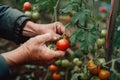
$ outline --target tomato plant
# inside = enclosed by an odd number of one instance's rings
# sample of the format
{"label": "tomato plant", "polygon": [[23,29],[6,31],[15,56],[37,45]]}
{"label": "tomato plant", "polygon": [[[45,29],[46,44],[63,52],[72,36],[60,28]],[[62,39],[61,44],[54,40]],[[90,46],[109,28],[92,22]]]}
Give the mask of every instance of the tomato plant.
{"label": "tomato plant", "polygon": [[[30,2],[26,4],[26,8],[24,8],[24,7],[26,0],[17,0],[19,1],[13,0],[8,0],[11,1],[17,1],[16,5],[19,5],[18,4],[23,7],[25,15],[26,15],[37,22],[38,23],[48,23],[53,22],[59,20],[57,21],[63,22],[64,25],[66,30],[70,30],[70,37],[66,38],[62,38],[56,42],[49,42],[52,43],[46,47],[48,47],[53,50],[60,50],[65,51],[65,56],[62,58],[56,60],[51,69],[49,64],[49,67],[42,66],[31,66],[27,67],[28,72],[23,72],[25,71],[21,70],[23,74],[24,74],[22,79],[25,78],[25,79],[31,76],[31,79],[35,80],[33,79],[51,80],[52,77],[54,80],[53,75],[56,76],[56,74],[61,74],[57,76],[58,80],[69,80],[98,80],[103,79],[103,76],[101,77],[102,70],[105,68],[108,68],[107,63],[111,63],[115,65],[114,67],[109,67],[110,71],[111,69],[112,75],[109,71],[109,75],[112,76],[112,80],[119,80],[119,76],[117,76],[119,73],[119,63],[116,67],[116,63],[119,59],[115,59],[120,57],[120,36],[119,38],[120,32],[120,16],[117,16],[116,22],[114,28],[115,26],[115,32],[113,44],[113,52],[111,61],[108,62],[106,59],[110,58],[106,56],[106,46],[105,42],[108,41],[104,38],[109,36],[107,35],[106,37],[107,28],[108,30],[108,25],[109,11],[110,0],[63,0],[30,0]],[[101,1],[107,1],[107,6],[105,6],[105,2],[103,5]],[[16,80],[17,80],[21,79],[20,78],[18,76]],[[117,70],[112,68],[117,68],[118,71],[114,71]],[[63,33],[67,34],[67,31]],[[100,7],[103,6],[104,4],[104,7]],[[108,34],[111,33],[110,31]],[[116,1],[118,0],[113,0]],[[31,72],[28,71],[30,70]]]}

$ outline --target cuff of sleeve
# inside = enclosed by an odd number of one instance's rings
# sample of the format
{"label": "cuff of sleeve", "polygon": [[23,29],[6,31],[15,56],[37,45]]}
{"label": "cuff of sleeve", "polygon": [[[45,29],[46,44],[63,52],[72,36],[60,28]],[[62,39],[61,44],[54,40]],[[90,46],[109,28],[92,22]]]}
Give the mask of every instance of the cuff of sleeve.
{"label": "cuff of sleeve", "polygon": [[14,41],[18,44],[22,43],[29,39],[29,37],[23,36],[22,33],[24,27],[27,21],[31,21],[28,17],[24,16],[21,16],[16,20],[14,29],[15,33],[15,35],[14,35],[16,40]]}
{"label": "cuff of sleeve", "polygon": [[12,73],[6,61],[3,56],[0,55],[0,80],[5,80],[9,78]]}

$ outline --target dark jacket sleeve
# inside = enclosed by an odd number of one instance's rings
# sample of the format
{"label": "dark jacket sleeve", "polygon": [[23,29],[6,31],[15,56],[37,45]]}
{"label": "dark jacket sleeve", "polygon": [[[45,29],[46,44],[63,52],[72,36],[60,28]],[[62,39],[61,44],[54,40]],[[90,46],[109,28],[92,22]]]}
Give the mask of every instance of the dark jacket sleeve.
{"label": "dark jacket sleeve", "polygon": [[[22,32],[23,28],[28,20],[30,20],[29,18],[24,15],[25,14],[20,11],[9,7],[5,5],[0,4],[0,38],[5,38],[5,39],[13,41],[17,43],[18,44],[25,42],[28,38],[29,40],[29,38],[22,35]],[[10,70],[7,63],[4,58],[0,55],[0,80],[7,80],[9,79],[10,71]]]}
{"label": "dark jacket sleeve", "polygon": [[9,79],[11,74],[11,70],[10,70],[8,65],[3,57],[3,56],[0,55],[0,80],[8,80]]}
{"label": "dark jacket sleeve", "polygon": [[22,43],[28,39],[28,37],[22,36],[22,30],[25,24],[28,20],[31,20],[29,18],[24,15],[25,14],[20,11],[16,9],[14,9],[5,5],[0,4],[0,36],[1,38],[5,38],[5,39],[13,41],[19,44],[20,43]]}

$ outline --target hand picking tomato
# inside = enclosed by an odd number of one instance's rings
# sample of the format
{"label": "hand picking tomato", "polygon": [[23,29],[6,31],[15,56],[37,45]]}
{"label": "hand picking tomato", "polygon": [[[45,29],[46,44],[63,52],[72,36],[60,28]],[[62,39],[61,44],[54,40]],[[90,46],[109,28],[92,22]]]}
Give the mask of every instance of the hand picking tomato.
{"label": "hand picking tomato", "polygon": [[107,70],[101,69],[98,75],[100,79],[105,80],[107,80],[110,76],[110,72]]}
{"label": "hand picking tomato", "polygon": [[52,64],[49,66],[50,71],[52,72],[56,72],[58,69],[58,67]]}
{"label": "hand picking tomato", "polygon": [[26,11],[31,10],[31,3],[29,2],[25,2],[23,6],[23,10],[25,10]]}
{"label": "hand picking tomato", "polygon": [[87,64],[88,68],[89,70],[90,68],[90,72],[93,74],[98,74],[100,71],[100,66],[98,64],[98,66],[92,61],[94,60],[89,60]]}
{"label": "hand picking tomato", "polygon": [[53,73],[53,77],[52,75],[53,80],[60,80],[61,79],[61,75],[58,73]]}
{"label": "hand picking tomato", "polygon": [[65,51],[70,45],[69,41],[65,38],[62,38],[64,39],[59,39],[61,40],[57,41],[56,46],[58,50],[60,50]]}

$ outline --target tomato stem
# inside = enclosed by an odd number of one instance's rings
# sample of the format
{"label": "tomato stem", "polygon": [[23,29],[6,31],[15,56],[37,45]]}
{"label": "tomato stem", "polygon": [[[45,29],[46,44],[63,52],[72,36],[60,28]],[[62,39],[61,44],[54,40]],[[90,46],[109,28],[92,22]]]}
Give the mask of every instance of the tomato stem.
{"label": "tomato stem", "polygon": [[71,24],[69,23],[65,25],[65,29],[63,33],[62,37],[66,36],[66,28]]}
{"label": "tomato stem", "polygon": [[50,74],[49,68],[48,66],[47,72],[45,73],[47,73],[43,80],[47,80],[47,78],[48,78]]}

